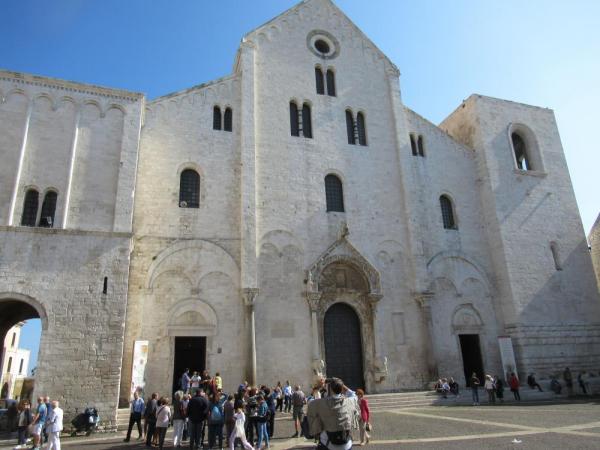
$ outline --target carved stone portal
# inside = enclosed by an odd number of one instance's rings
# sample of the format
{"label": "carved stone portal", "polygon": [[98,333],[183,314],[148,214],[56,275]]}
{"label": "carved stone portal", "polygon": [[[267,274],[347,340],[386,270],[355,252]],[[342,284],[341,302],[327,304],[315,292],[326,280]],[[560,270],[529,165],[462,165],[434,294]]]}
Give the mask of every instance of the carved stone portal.
{"label": "carved stone portal", "polygon": [[345,228],[337,241],[325,251],[317,261],[307,270],[305,295],[310,309],[313,340],[313,374],[318,378],[325,375],[326,371],[323,363],[325,352],[323,336],[324,330],[324,316],[328,309],[335,303],[343,302],[351,306],[359,317],[361,328],[366,388],[372,391],[376,390],[375,385],[383,382],[388,374],[387,358],[380,354],[375,332],[377,320],[377,305],[382,297],[379,271],[347,240],[349,233]]}

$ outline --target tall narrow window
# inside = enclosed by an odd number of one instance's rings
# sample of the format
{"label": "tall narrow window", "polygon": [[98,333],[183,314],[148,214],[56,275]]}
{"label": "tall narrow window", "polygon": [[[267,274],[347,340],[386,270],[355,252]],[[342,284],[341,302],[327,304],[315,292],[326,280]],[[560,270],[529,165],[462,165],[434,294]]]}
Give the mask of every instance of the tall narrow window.
{"label": "tall narrow window", "polygon": [[104,277],[103,282],[103,288],[102,292],[103,294],[107,294],[108,288],[108,277]]}
{"label": "tall narrow window", "polygon": [[419,135],[417,141],[418,151],[418,155],[424,157],[424,151],[423,136],[421,135]]}
{"label": "tall narrow window", "polygon": [[562,270],[562,266],[560,261],[558,245],[556,242],[550,242],[550,247],[552,254],[554,262],[555,268],[558,271]]}
{"label": "tall narrow window", "polygon": [[21,375],[23,370],[24,360],[25,359],[21,359],[20,361],[19,370],[19,375]]}
{"label": "tall narrow window", "polygon": [[7,372],[10,372],[11,371],[12,361],[12,357],[9,357],[8,362],[7,368]]}
{"label": "tall narrow window", "polygon": [[39,225],[41,227],[53,228],[56,207],[57,199],[57,193],[53,191],[48,191],[46,194],[42,204],[41,215]]}
{"label": "tall narrow window", "polygon": [[447,196],[443,195],[439,198],[443,222],[444,229],[457,229],[456,223],[455,221],[453,207],[452,202]]}
{"label": "tall narrow window", "polygon": [[224,128],[223,126],[224,131],[232,132],[232,109],[228,107],[225,109],[224,118]]}
{"label": "tall narrow window", "polygon": [[221,130],[221,110],[219,106],[214,106],[213,109],[213,129],[216,130]]}
{"label": "tall narrow window", "polygon": [[410,136],[410,140],[412,153],[413,156],[418,156],[418,152],[416,139],[415,135],[411,133],[409,136]]}
{"label": "tall narrow window", "polygon": [[528,170],[532,170],[533,168],[529,159],[525,142],[523,138],[517,133],[512,133],[511,137],[516,161],[517,163],[517,167],[521,170],[527,171]]}
{"label": "tall narrow window", "polygon": [[200,188],[200,176],[195,170],[187,169],[181,173],[180,180],[179,208],[199,208]]}
{"label": "tall narrow window", "polygon": [[290,106],[290,123],[291,135],[294,136],[299,136],[299,116],[298,107],[296,103],[292,101],[289,106]]}
{"label": "tall narrow window", "polygon": [[14,347],[15,346],[16,338],[16,332],[13,332],[11,344],[11,347]]}
{"label": "tall narrow window", "polygon": [[311,110],[310,107],[307,103],[304,103],[302,110],[302,124],[303,136],[307,138],[312,138]]}
{"label": "tall narrow window", "polygon": [[344,212],[343,193],[342,182],[336,175],[330,174],[325,177],[326,203],[326,207],[328,212],[332,211],[337,212]]}
{"label": "tall narrow window", "polygon": [[365,146],[367,145],[366,133],[365,124],[364,114],[362,112],[358,112],[356,122],[358,134],[358,140],[360,145]]}
{"label": "tall narrow window", "polygon": [[352,112],[350,110],[346,110],[345,114],[346,118],[348,144],[355,145],[354,121],[353,118]]}
{"label": "tall narrow window", "polygon": [[26,192],[23,209],[21,223],[22,226],[36,226],[37,215],[39,204],[39,195],[37,191],[33,189],[31,189]]}
{"label": "tall narrow window", "polygon": [[327,87],[327,94],[330,96],[336,96],[335,79],[335,75],[333,71],[334,70],[329,69],[326,73]]}
{"label": "tall narrow window", "polygon": [[323,73],[320,67],[315,67],[315,71],[316,89],[317,94],[324,95],[324,80]]}

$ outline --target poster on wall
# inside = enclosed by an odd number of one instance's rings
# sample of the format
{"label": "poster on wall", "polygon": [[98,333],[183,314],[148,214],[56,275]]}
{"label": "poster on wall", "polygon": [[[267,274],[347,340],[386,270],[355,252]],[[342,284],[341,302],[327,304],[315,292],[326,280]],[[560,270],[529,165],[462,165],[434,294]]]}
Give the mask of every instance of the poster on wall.
{"label": "poster on wall", "polygon": [[135,391],[139,391],[140,396],[144,397],[145,377],[145,373],[148,357],[148,351],[149,341],[135,341],[134,345],[132,371],[130,393],[131,397]]}
{"label": "poster on wall", "polygon": [[518,375],[517,367],[512,343],[512,338],[509,336],[499,336],[498,341],[504,376],[506,381],[508,381],[512,372]]}

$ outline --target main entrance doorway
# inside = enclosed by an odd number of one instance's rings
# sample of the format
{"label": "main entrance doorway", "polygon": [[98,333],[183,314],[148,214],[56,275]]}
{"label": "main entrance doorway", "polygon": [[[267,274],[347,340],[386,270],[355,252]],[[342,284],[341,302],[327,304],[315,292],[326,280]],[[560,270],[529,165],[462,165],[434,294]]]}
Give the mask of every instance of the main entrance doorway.
{"label": "main entrance doorway", "polygon": [[466,385],[470,387],[470,380],[473,373],[476,373],[482,385],[484,381],[484,376],[479,335],[475,334],[461,334],[459,337],[462,355],[464,372]]}
{"label": "main entrance doorway", "polygon": [[349,305],[342,303],[336,303],[327,310],[324,317],[324,335],[326,370],[328,377],[337,377],[342,379],[347,386],[354,390],[358,388],[365,388],[363,369],[363,362],[361,328],[359,319],[356,313]]}
{"label": "main entrance doorway", "polygon": [[175,337],[175,352],[173,378],[173,393],[181,388],[180,380],[186,368],[190,368],[190,377],[196,370],[200,375],[206,367],[206,337]]}

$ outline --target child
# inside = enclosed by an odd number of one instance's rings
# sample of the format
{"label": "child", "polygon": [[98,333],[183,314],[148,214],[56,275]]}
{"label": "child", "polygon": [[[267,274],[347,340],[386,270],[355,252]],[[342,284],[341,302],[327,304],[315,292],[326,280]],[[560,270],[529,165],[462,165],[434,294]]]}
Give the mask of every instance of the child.
{"label": "child", "polygon": [[252,446],[247,442],[245,434],[245,415],[241,407],[234,410],[236,411],[234,415],[235,423],[234,429],[229,438],[229,442],[230,450],[234,450],[235,442],[236,438],[240,439],[244,448],[247,450],[254,450]]}

